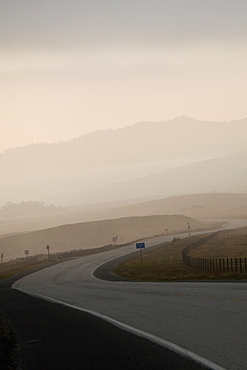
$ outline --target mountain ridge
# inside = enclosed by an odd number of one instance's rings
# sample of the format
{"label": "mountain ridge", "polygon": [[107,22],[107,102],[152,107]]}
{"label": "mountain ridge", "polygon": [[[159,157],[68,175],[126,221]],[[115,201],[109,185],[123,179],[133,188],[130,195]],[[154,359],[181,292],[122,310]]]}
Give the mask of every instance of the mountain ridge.
{"label": "mountain ridge", "polygon": [[[2,175],[1,183],[0,204],[8,201],[17,202],[29,200],[42,201],[49,199],[49,203],[56,203],[55,199],[62,199],[66,194],[87,192],[99,187],[114,183],[133,180],[177,166],[231,154],[246,149],[247,118],[238,121],[228,122],[212,122],[200,121],[184,116],[162,122],[142,122],[122,128],[95,131],[69,141],[53,144],[41,143],[10,150],[4,154],[0,154],[0,171]],[[63,204],[69,205],[65,198]]]}
{"label": "mountain ridge", "polygon": [[[114,183],[93,189],[88,192],[81,194],[82,198],[88,202],[96,203],[103,199],[108,202],[117,201],[121,199],[126,199],[142,197],[144,198],[154,196],[167,197],[190,194],[222,192],[242,193],[247,192],[247,175],[246,171],[247,155],[247,150],[230,155],[208,160],[200,161],[186,165],[172,168],[154,175],[150,174],[144,177],[130,181]],[[77,194],[79,200],[81,195]]]}

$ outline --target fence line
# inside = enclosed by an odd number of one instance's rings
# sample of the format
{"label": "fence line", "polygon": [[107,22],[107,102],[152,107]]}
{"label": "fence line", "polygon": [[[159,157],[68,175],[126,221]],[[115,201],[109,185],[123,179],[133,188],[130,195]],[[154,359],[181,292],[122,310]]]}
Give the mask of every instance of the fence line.
{"label": "fence line", "polygon": [[202,245],[204,243],[212,239],[218,235],[222,231],[218,231],[210,235],[199,240],[182,250],[182,259],[185,264],[196,267],[198,269],[203,271],[216,272],[247,273],[247,258],[212,258],[214,259],[208,258],[198,258],[189,256],[188,253]]}
{"label": "fence line", "polygon": [[247,273],[247,258],[221,258],[215,259],[197,258],[189,256],[184,256],[183,262],[188,265],[196,267],[198,269],[203,271],[216,272]]}

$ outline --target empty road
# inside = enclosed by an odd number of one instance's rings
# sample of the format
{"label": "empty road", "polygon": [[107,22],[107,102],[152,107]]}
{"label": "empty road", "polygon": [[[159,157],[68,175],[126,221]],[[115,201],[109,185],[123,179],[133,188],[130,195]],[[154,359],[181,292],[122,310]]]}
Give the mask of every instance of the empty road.
{"label": "empty road", "polygon": [[[246,350],[247,338],[247,319],[246,314],[247,294],[246,283],[236,283],[232,282],[222,283],[193,282],[157,283],[114,281],[106,281],[95,277],[93,272],[102,264],[117,257],[130,253],[135,250],[135,245],[129,245],[118,249],[95,255],[80,258],[56,265],[27,276],[15,283],[13,288],[60,303],[66,304],[101,317],[131,332],[149,339],[166,347],[171,348],[178,352],[195,358],[202,362],[210,368],[219,369],[239,370],[247,367],[247,354]],[[171,240],[174,236],[165,236],[150,240],[146,243],[147,247],[166,241]],[[231,227],[241,224],[235,223]]]}

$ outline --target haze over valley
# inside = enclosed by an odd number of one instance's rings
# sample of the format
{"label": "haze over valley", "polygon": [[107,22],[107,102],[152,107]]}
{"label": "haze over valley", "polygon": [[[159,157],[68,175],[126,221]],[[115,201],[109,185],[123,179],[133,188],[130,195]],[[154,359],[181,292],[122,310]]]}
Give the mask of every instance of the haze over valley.
{"label": "haze over valley", "polygon": [[0,201],[3,206],[7,202],[38,201],[59,206],[65,206],[100,203],[115,201],[162,197],[199,193],[222,192],[246,192],[247,186],[246,159],[247,161],[246,142],[247,119],[228,123],[212,122],[201,122],[184,116],[165,122],[141,122],[132,126],[114,130],[102,130],[83,135],[70,141],[53,144],[37,144],[8,150],[0,155],[1,186]]}
{"label": "haze over valley", "polygon": [[[197,219],[246,218],[247,210],[247,153],[245,146],[247,119],[230,123],[202,122],[184,116],[165,122],[142,122],[122,129],[97,131],[66,142],[54,144],[39,144],[8,150],[0,155],[1,177],[1,193],[2,205],[0,209],[0,245],[6,257],[22,256],[25,245],[36,253],[44,253],[44,244],[51,244],[55,252],[73,249],[92,248],[111,243],[113,233],[119,234],[119,242],[124,243],[138,238],[147,237],[164,232],[170,224],[175,222],[177,230],[186,230],[186,217],[192,217],[191,224]],[[159,224],[153,214],[169,218]],[[182,222],[178,215],[185,218]],[[147,228],[147,219],[150,224]]]}
{"label": "haze over valley", "polygon": [[[158,215],[165,216],[181,215],[195,218],[246,217],[247,171],[247,118],[246,105],[247,61],[246,42],[247,38],[246,1],[211,2],[192,0],[186,1],[106,1],[63,1],[35,2],[13,0],[0,2],[0,175],[0,237],[80,223]],[[99,241],[95,235],[95,246]]]}
{"label": "haze over valley", "polygon": [[65,368],[72,369],[140,369],[153,368],[186,369],[203,368],[240,370],[246,366],[246,310],[247,292],[244,285],[247,280],[247,112],[246,97],[247,75],[247,0],[219,0],[215,1],[181,0],[106,0],[59,0],[39,1],[1,0],[0,5],[0,333],[0,367],[34,369]]}

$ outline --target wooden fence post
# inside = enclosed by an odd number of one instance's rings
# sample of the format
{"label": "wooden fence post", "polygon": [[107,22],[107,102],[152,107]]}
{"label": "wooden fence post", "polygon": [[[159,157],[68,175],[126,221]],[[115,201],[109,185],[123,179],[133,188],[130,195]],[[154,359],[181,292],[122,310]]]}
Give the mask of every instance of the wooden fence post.
{"label": "wooden fence post", "polygon": [[217,232],[208,237],[203,238],[203,239],[198,241],[183,249],[182,254],[182,259],[183,263],[193,266],[200,270],[204,271],[215,272],[228,272],[234,273],[232,272],[239,273],[237,272],[243,273],[243,272],[247,273],[247,258],[215,258],[193,257],[189,256],[188,253],[207,241],[211,239],[215,236],[219,234],[219,232]]}

